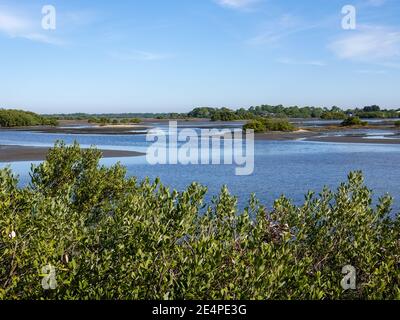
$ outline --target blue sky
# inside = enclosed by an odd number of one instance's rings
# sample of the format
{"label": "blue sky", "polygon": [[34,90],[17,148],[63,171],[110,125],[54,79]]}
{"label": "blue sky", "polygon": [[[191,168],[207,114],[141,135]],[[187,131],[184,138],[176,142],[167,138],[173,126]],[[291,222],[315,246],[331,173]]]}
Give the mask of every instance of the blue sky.
{"label": "blue sky", "polygon": [[[234,108],[263,104],[270,104],[354,107],[375,104],[390,108],[400,108],[400,1],[396,0],[137,0],[126,1],[78,0],[14,1],[0,0],[0,107],[21,108],[43,113],[70,112],[185,112],[196,106],[224,106]],[[342,29],[342,7],[348,4],[355,6],[357,15],[356,30]],[[42,7],[51,4],[56,8],[56,30],[41,29]]]}

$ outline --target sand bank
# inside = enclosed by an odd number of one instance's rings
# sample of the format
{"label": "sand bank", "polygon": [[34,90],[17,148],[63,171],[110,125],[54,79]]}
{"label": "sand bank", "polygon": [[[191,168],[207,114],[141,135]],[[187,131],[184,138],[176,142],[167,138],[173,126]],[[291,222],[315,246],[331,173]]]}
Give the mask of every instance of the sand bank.
{"label": "sand bank", "polygon": [[[30,147],[22,146],[4,145],[0,145],[0,162],[6,163],[9,162],[34,161],[40,161],[44,160],[50,148],[44,147]],[[104,158],[130,157],[143,156],[144,154],[139,152],[131,151],[107,150],[100,150]]]}

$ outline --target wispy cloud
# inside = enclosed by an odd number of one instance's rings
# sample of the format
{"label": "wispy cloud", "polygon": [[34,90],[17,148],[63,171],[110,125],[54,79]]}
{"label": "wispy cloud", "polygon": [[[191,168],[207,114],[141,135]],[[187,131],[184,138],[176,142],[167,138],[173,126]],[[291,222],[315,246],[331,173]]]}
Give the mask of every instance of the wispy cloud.
{"label": "wispy cloud", "polygon": [[247,41],[249,44],[254,45],[271,44],[276,43],[283,39],[288,37],[294,35],[317,28],[322,24],[318,23],[309,23],[305,22],[300,18],[290,14],[283,14],[277,19],[271,22],[266,26],[255,36],[251,38]]}
{"label": "wispy cloud", "polygon": [[386,0],[366,0],[367,4],[368,5],[372,6],[377,7],[384,5],[386,2]]}
{"label": "wispy cloud", "polygon": [[15,16],[9,13],[4,12],[0,11],[0,31],[11,35],[21,32],[25,30],[30,27],[30,25],[29,21],[25,18]]}
{"label": "wispy cloud", "polygon": [[368,62],[388,62],[388,60],[397,60],[400,56],[400,31],[385,27],[377,26],[367,26],[358,26],[358,29],[353,32],[349,32],[329,44],[329,48],[341,59],[347,59]]}
{"label": "wispy cloud", "polygon": [[40,28],[40,21],[35,23],[31,18],[23,14],[17,14],[13,12],[0,8],[0,33],[9,37],[10,38],[20,38],[42,43],[56,45],[62,45],[64,42],[54,37],[47,34],[42,30]]}
{"label": "wispy cloud", "polygon": [[173,57],[172,55],[151,52],[138,50],[132,50],[124,52],[118,51],[114,51],[109,53],[109,56],[115,59],[123,61],[156,61],[169,59]]}
{"label": "wispy cloud", "polygon": [[289,65],[297,65],[312,66],[321,67],[326,66],[326,63],[322,61],[318,60],[299,60],[287,58],[277,59],[278,64],[279,63]]}
{"label": "wispy cloud", "polygon": [[382,75],[388,73],[384,70],[377,70],[363,69],[359,69],[361,70],[356,70],[356,73],[365,74]]}
{"label": "wispy cloud", "polygon": [[58,46],[62,46],[66,44],[66,42],[57,38],[53,37],[51,37],[42,33],[26,33],[28,34],[24,34],[20,35],[20,37],[28,40],[42,43],[47,44]]}
{"label": "wispy cloud", "polygon": [[262,27],[258,33],[247,41],[248,44],[253,45],[280,45],[285,39],[294,37],[298,38],[311,33],[315,30],[322,31],[330,30],[338,25],[338,20],[337,14],[325,15],[317,19],[310,19],[304,16],[288,12],[280,15],[275,18],[270,20]]}
{"label": "wispy cloud", "polygon": [[215,0],[215,2],[221,6],[235,9],[239,9],[248,8],[256,3],[260,1],[261,0]]}

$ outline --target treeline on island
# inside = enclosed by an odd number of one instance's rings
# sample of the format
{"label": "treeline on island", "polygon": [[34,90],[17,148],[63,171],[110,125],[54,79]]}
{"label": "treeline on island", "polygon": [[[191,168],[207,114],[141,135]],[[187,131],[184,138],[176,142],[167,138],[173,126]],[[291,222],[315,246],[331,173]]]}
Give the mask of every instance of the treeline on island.
{"label": "treeline on island", "polygon": [[[362,108],[344,110],[335,106],[330,108],[310,107],[300,107],[294,106],[290,107],[265,105],[251,107],[247,109],[241,108],[236,110],[225,108],[198,107],[187,113],[131,113],[109,114],[88,114],[84,113],[66,114],[56,114],[40,115],[30,112],[20,110],[0,109],[0,127],[9,127],[45,125],[57,125],[59,120],[82,120],[101,125],[136,124],[147,118],[168,120],[169,119],[185,120],[196,119],[209,119],[212,121],[251,121],[251,126],[262,128],[264,126],[270,127],[275,126],[278,122],[284,129],[278,131],[291,131],[291,127],[288,120],[297,118],[304,119],[343,120],[343,125],[366,125],[366,121],[359,121],[359,119],[369,119],[373,118],[384,119],[400,118],[400,109],[394,110],[381,109],[380,107],[375,105]],[[278,119],[275,121],[265,120],[267,119]]]}
{"label": "treeline on island", "polygon": [[48,117],[45,117],[32,112],[29,112],[20,110],[0,109],[0,127],[8,127],[6,128],[15,127],[21,127],[32,126],[45,125],[54,126],[58,124],[57,119]]}
{"label": "treeline on island", "polygon": [[[111,167],[99,166],[101,152],[94,149],[81,150],[78,144],[70,146],[60,143],[50,151],[45,162],[32,167],[31,182],[24,188],[18,187],[18,177],[8,168],[0,170],[0,299],[36,300],[139,299],[237,300],[294,299],[400,299],[400,218],[391,211],[392,198],[386,194],[373,206],[372,191],[365,186],[361,172],[350,173],[347,181],[334,190],[324,189],[319,193],[307,193],[303,204],[297,206],[284,196],[276,200],[272,209],[267,211],[253,196],[244,210],[238,210],[236,197],[230,194],[225,186],[213,201],[206,200],[206,188],[196,183],[180,192],[165,187],[159,182],[126,177],[126,169],[118,163]],[[344,290],[342,269],[348,265],[356,270],[356,290]],[[53,270],[54,290],[43,290],[42,283],[49,270]]]}
{"label": "treeline on island", "polygon": [[297,128],[286,119],[279,119],[260,117],[258,118],[250,121],[246,124],[243,126],[243,130],[254,130],[255,133],[270,132],[270,131],[289,132],[295,131]]}
{"label": "treeline on island", "polygon": [[[275,131],[284,132],[290,132],[298,130],[298,129],[294,124],[290,123],[288,119],[284,118],[276,118],[262,117],[260,116],[256,118],[249,121],[243,126],[243,130],[254,130],[254,132],[259,133]],[[364,127],[368,125],[368,121],[362,121],[359,117],[355,116],[347,116],[340,124],[340,126],[345,127],[351,127],[355,128],[360,127]],[[395,121],[395,127],[400,127],[400,121]]]}
{"label": "treeline on island", "polygon": [[389,118],[400,118],[400,109],[387,110],[375,105],[362,108],[349,109],[345,110],[335,106],[330,108],[314,107],[300,107],[296,106],[286,107],[282,105],[261,105],[246,109],[242,108],[235,110],[228,108],[224,108],[198,107],[187,113],[132,113],[110,114],[96,114],[92,115],[83,113],[48,115],[47,116],[61,120],[86,120],[95,118],[100,119],[109,119],[116,120],[138,118],[144,119],[148,118],[159,119],[210,119],[213,121],[223,121],[252,120],[260,117],[279,118],[294,118],[313,119],[336,120],[343,120],[351,116],[358,117],[363,119],[372,118],[388,119]]}
{"label": "treeline on island", "polygon": [[97,124],[102,125],[109,125],[107,124],[116,125],[120,125],[137,124],[141,122],[141,119],[137,118],[116,118],[106,117],[102,116],[104,117],[90,117],[88,120],[89,123]]}
{"label": "treeline on island", "polygon": [[344,110],[334,106],[332,108],[308,107],[299,107],[295,106],[289,107],[285,107],[282,105],[275,106],[267,105],[261,105],[263,106],[251,107],[247,110],[243,108],[237,110],[233,110],[226,108],[212,108],[204,107],[196,108],[187,114],[188,117],[193,118],[208,118],[215,121],[217,121],[251,120],[260,117],[285,118],[297,118],[312,119],[312,118],[328,120],[343,120],[349,117],[368,118],[379,118],[383,119],[388,118],[400,118],[400,109],[396,110],[383,110],[378,106],[367,106],[361,109],[350,109]]}

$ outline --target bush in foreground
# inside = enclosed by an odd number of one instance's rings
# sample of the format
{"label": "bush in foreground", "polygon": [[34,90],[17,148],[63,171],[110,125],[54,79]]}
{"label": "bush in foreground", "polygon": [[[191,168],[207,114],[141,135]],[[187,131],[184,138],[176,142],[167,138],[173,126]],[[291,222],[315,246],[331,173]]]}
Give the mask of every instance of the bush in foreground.
{"label": "bush in foreground", "polygon": [[[347,182],[340,185],[336,193],[325,189],[317,196],[310,192],[306,197],[304,204],[297,207],[284,197],[277,200],[272,211],[268,213],[253,197],[243,212],[237,211],[236,200],[225,187],[212,203],[204,203],[206,188],[194,183],[183,192],[171,191],[157,181],[153,183],[125,177],[125,168],[119,165],[108,168],[99,165],[100,152],[93,149],[81,150],[77,144],[67,148],[62,142],[50,151],[44,163],[32,169],[30,186],[17,188],[17,179],[9,169],[0,170],[0,299],[400,299],[400,220],[398,216],[390,218],[391,197],[387,196],[381,198],[377,207],[371,206],[371,191],[364,186],[361,172],[351,173]],[[357,290],[344,291],[340,284],[343,277],[342,268],[347,265],[353,265],[357,271]],[[55,290],[43,290],[41,283],[43,278],[42,267],[47,265],[55,266],[57,285]]]}

